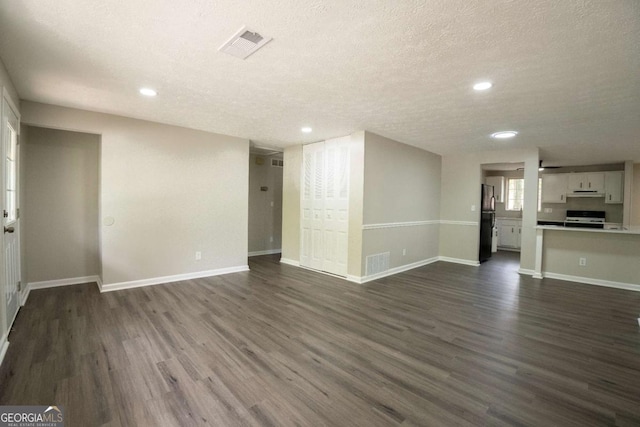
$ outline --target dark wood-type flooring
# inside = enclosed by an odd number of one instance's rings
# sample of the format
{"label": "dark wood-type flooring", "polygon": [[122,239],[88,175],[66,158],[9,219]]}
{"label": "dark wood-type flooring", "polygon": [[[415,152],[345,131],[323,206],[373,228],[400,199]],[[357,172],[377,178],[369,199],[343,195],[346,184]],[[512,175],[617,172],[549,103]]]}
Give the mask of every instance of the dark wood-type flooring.
{"label": "dark wood-type flooring", "polygon": [[251,258],[249,272],[101,294],[93,284],[33,291],[19,314],[11,334],[9,350],[0,371],[0,404],[63,405],[67,426],[288,425],[322,426],[505,425],[530,425],[543,426],[640,425],[640,332],[636,319],[640,313],[640,293],[545,279],[541,281],[517,275],[517,254],[501,254],[478,268],[440,262],[363,285],[280,264],[277,255]]}

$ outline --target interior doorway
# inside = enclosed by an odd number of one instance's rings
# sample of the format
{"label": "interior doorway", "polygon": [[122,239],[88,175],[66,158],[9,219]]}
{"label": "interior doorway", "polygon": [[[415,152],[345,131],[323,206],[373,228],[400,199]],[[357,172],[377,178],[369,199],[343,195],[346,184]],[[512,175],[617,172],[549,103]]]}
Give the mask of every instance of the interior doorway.
{"label": "interior doorway", "polygon": [[251,146],[249,158],[248,241],[248,257],[255,256],[281,253],[282,243],[282,205],[283,183],[283,171],[284,165],[283,154],[281,150],[256,146]]}
{"label": "interior doorway", "polygon": [[102,264],[100,254],[100,199],[100,167],[101,135],[32,126],[25,126],[25,195],[24,199],[25,239],[26,280],[30,289],[94,282],[102,277]]}
{"label": "interior doorway", "polygon": [[522,238],[522,218],[524,202],[524,163],[496,163],[482,165],[482,184],[493,188],[494,206],[494,219],[491,231],[491,252],[493,256],[489,257],[486,261],[504,263],[518,270],[520,266],[520,253]]}

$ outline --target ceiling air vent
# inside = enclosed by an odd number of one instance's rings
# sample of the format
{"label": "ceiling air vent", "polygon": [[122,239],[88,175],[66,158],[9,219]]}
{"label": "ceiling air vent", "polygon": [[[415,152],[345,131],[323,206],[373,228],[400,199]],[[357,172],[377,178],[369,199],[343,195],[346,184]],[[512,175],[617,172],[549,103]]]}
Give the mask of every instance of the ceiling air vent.
{"label": "ceiling air vent", "polygon": [[225,53],[244,59],[251,55],[271,40],[271,37],[266,37],[250,30],[243,26],[236,34],[221,46],[218,50]]}

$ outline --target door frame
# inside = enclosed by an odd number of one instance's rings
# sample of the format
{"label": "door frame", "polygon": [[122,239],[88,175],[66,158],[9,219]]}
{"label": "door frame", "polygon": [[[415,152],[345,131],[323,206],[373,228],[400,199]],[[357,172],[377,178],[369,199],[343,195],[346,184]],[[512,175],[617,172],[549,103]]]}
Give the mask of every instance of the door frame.
{"label": "door frame", "polygon": [[[20,112],[7,89],[3,86],[2,91],[2,99],[0,103],[0,145],[4,151],[4,139],[5,129],[4,118],[6,113],[5,108],[5,104],[15,114],[17,121],[16,135],[18,140],[16,150],[17,163],[16,166],[16,207],[19,211],[21,202],[20,198],[21,186],[20,176],[21,160],[20,149],[21,151],[20,137],[21,117]],[[16,292],[17,303],[18,307],[11,320],[7,320],[5,290],[8,285],[6,282],[6,273],[7,265],[5,265],[6,256],[4,252],[5,242],[4,233],[1,233],[0,244],[1,251],[0,264],[3,268],[0,277],[2,292],[0,292],[0,303],[2,307],[3,318],[0,324],[5,327],[2,329],[8,334],[20,308],[24,302],[25,291],[22,286]],[[22,270],[21,241],[20,218],[19,213],[15,221],[18,233],[17,237],[18,241],[18,274],[21,279]],[[4,158],[0,170],[3,187],[6,173]],[[0,210],[5,210],[5,196],[3,193],[0,203]]]}

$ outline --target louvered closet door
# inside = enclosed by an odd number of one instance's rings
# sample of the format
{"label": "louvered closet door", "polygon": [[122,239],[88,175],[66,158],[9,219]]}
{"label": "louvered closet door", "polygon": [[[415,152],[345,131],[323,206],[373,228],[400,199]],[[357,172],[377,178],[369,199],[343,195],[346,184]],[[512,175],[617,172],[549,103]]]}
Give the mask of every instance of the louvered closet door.
{"label": "louvered closet door", "polygon": [[347,269],[348,219],[348,206],[349,200],[348,196],[349,182],[349,144],[350,137],[345,137],[325,141],[325,178],[324,221],[323,239],[324,247],[324,260],[322,270],[342,276],[347,276]]}
{"label": "louvered closet door", "polygon": [[323,240],[324,176],[324,142],[303,146],[303,180],[301,200],[302,209],[301,216],[301,253],[300,262],[302,266],[321,270],[323,263]]}
{"label": "louvered closet door", "polygon": [[349,136],[309,145],[303,146],[303,171],[301,191],[301,250],[300,261],[302,266],[346,276],[347,272],[348,216],[349,158]]}

